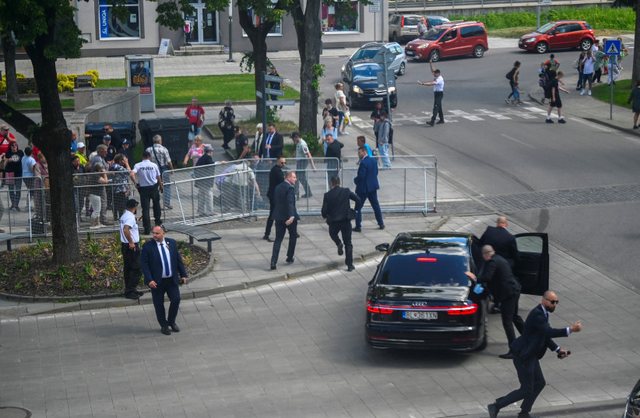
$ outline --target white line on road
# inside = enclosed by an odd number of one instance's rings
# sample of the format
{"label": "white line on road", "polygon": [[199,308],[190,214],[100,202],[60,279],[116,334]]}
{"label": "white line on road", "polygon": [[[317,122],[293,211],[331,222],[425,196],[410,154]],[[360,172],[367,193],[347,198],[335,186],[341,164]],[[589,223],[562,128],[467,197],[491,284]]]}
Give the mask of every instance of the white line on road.
{"label": "white line on road", "polygon": [[598,124],[587,121],[583,119],[577,118],[572,118],[568,118],[572,121],[580,123],[585,125],[591,128],[598,130],[602,132],[610,133],[614,132],[614,130],[609,128],[604,127]]}
{"label": "white line on road", "polygon": [[640,138],[625,136],[624,138],[636,144],[640,145]]}
{"label": "white line on road", "polygon": [[533,149],[536,148],[532,145],[523,141],[519,140],[515,138],[505,134],[501,134],[501,136],[507,139],[517,143],[528,147]]}

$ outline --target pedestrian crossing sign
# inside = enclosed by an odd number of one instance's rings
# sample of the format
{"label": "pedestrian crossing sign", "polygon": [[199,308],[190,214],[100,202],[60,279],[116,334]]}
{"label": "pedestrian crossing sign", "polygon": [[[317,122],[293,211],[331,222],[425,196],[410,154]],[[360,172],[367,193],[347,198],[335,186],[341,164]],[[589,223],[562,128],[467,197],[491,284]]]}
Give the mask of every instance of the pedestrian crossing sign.
{"label": "pedestrian crossing sign", "polygon": [[621,41],[619,40],[608,40],[605,42],[604,49],[605,53],[610,56],[618,56],[620,55],[621,47]]}

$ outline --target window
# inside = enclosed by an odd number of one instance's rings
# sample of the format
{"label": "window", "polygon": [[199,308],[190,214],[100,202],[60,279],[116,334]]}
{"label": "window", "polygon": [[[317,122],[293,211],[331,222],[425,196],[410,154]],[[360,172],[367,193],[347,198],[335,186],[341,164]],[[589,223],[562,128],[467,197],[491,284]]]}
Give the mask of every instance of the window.
{"label": "window", "polygon": [[414,253],[406,254],[395,254],[387,259],[380,276],[380,283],[388,285],[411,286],[469,286],[470,280],[464,273],[470,269],[468,258],[459,253],[449,254],[445,252]]}
{"label": "window", "polygon": [[337,1],[330,5],[326,4],[322,4],[321,18],[322,20],[322,29],[324,33],[339,32],[355,32],[359,31],[359,5],[358,1],[346,1]]}
{"label": "window", "polygon": [[141,16],[139,0],[127,0],[125,6],[127,13],[126,17],[123,21],[115,17],[112,10],[113,6],[107,4],[107,0],[100,0],[98,12],[98,36],[100,40],[119,39],[138,39],[141,37],[140,28],[140,20]]}
{"label": "window", "polygon": [[566,32],[572,32],[581,31],[582,29],[582,27],[578,24],[569,24],[568,26],[567,24],[567,28]]}
{"label": "window", "polygon": [[[282,36],[283,32],[282,31],[282,20],[278,21],[280,22],[276,22],[270,31],[267,36]],[[252,17],[253,25],[257,28],[262,22],[263,17],[255,15],[252,9],[249,9],[249,13]],[[247,37],[246,33],[243,30],[243,37]]]}
{"label": "window", "polygon": [[464,39],[465,38],[483,35],[484,31],[481,26],[467,26],[469,27],[465,27],[461,28],[461,35]]}

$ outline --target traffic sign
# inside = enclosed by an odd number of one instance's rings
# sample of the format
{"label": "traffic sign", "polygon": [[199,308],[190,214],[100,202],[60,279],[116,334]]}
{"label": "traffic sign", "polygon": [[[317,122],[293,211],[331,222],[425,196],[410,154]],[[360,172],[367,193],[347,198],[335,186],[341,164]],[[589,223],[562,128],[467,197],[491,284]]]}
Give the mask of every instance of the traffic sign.
{"label": "traffic sign", "polygon": [[264,76],[265,80],[268,81],[272,82],[281,83],[283,82],[283,78],[275,76],[269,75],[268,74]]}
{"label": "traffic sign", "polygon": [[268,88],[266,88],[264,89],[266,94],[277,96],[284,96],[284,92],[281,90],[274,89]]}
{"label": "traffic sign", "polygon": [[294,106],[295,104],[295,100],[266,100],[265,102],[266,106]]}
{"label": "traffic sign", "polygon": [[605,42],[604,49],[605,53],[610,56],[619,56],[622,48],[621,41],[619,40],[608,40]]}
{"label": "traffic sign", "polygon": [[262,98],[263,96],[262,92],[260,91],[256,91],[256,95],[258,98]]}

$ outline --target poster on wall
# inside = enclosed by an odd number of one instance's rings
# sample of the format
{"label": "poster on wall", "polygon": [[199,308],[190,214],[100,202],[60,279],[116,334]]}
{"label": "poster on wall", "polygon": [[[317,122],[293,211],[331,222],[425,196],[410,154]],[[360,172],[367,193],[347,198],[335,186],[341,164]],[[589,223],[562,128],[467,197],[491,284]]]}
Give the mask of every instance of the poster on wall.
{"label": "poster on wall", "polygon": [[140,94],[151,94],[151,82],[150,65],[149,61],[143,60],[137,61],[129,61],[130,69],[131,86],[136,86],[140,87]]}

